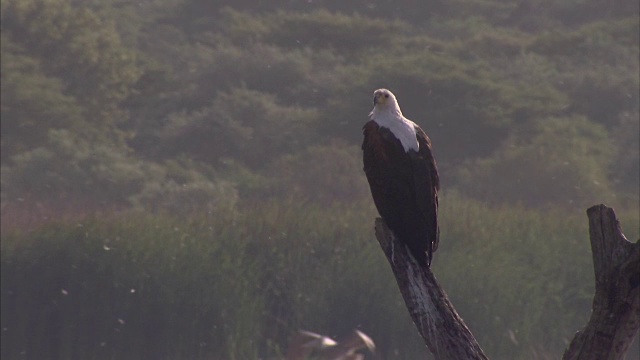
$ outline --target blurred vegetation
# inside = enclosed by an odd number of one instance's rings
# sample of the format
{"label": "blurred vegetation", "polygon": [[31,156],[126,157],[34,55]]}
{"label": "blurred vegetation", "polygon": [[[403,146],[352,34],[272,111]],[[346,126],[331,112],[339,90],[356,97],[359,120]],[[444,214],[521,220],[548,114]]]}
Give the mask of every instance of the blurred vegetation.
{"label": "blurred vegetation", "polygon": [[[139,212],[88,217],[80,221],[45,225],[34,231],[16,231],[2,237],[2,260],[2,358],[26,358],[141,359],[247,359],[282,355],[291,336],[300,328],[312,328],[334,337],[345,336],[357,325],[378,340],[378,351],[386,358],[411,359],[425,357],[426,351],[408,316],[393,277],[373,235],[371,222],[375,209],[367,202],[326,206],[300,201],[258,202],[238,213],[224,209],[187,217],[147,214]],[[508,207],[491,208],[451,192],[443,195],[442,217],[443,239],[433,268],[458,310],[489,355],[497,359],[536,359],[540,353],[556,357],[589,316],[594,287],[586,218],[583,213],[547,212]],[[620,213],[630,236],[637,237],[638,220],[633,214]]]}
{"label": "blurred vegetation", "polygon": [[416,358],[424,353],[372,235],[373,209],[360,158],[361,127],[367,119],[373,89],[386,86],[396,93],[405,115],[422,126],[431,137],[442,178],[442,244],[434,265],[454,303],[493,359],[534,358],[559,352],[588,314],[593,288],[584,208],[603,202],[617,209],[631,239],[637,238],[640,172],[639,5],[637,1],[478,0],[432,1],[256,1],[152,0],[132,3],[113,0],[6,0],[1,2],[1,82],[0,130],[2,234],[2,355],[10,360],[29,348],[30,358],[251,358],[282,355],[290,335],[300,327],[337,337],[358,326],[373,337],[385,358]]}

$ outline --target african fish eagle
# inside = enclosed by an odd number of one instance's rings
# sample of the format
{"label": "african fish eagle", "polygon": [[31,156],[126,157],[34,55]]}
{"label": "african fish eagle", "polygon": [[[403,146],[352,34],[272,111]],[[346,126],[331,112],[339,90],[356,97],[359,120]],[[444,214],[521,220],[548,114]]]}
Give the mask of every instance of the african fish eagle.
{"label": "african fish eagle", "polygon": [[439,240],[439,230],[437,220],[439,177],[435,160],[432,154],[430,139],[418,125],[404,117],[393,93],[386,89],[379,89],[374,92],[374,107],[369,115],[370,119],[363,127],[364,140],[362,145],[364,168],[374,202],[379,213],[398,240],[406,245],[412,254],[420,264],[429,267]]}

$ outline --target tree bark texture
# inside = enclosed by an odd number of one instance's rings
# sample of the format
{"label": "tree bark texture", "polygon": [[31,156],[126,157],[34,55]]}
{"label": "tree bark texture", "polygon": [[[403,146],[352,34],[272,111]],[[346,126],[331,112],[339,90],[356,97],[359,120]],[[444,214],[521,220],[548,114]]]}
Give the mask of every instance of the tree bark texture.
{"label": "tree bark texture", "polygon": [[485,355],[474,337],[456,311],[429,268],[421,267],[411,255],[405,245],[399,242],[382,218],[377,218],[375,224],[376,236],[390,264],[410,315],[425,343],[437,360],[488,359]]}
{"label": "tree bark texture", "polygon": [[602,205],[596,205],[587,210],[589,221],[589,231],[595,271],[595,292],[590,319],[584,328],[577,333],[563,356],[563,360],[606,360],[623,359],[640,326],[640,241],[632,243],[625,238],[613,209]]}

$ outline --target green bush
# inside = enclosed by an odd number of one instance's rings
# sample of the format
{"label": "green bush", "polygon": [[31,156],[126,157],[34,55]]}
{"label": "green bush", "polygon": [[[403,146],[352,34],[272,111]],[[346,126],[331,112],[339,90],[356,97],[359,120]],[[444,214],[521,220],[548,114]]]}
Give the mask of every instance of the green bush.
{"label": "green bush", "polygon": [[254,168],[264,167],[270,159],[280,154],[290,153],[304,146],[310,138],[310,128],[319,116],[314,109],[279,104],[276,96],[242,88],[235,88],[228,92],[219,92],[209,107],[193,113],[183,113],[175,114],[163,130],[161,135],[169,146],[164,150],[165,156],[187,155],[191,158],[207,163],[218,164],[222,158],[232,157]]}
{"label": "green bush", "polygon": [[360,148],[355,146],[348,146],[341,142],[336,142],[329,145],[308,147],[305,151],[294,154],[284,156],[276,161],[269,170],[269,176],[275,179],[270,189],[278,198],[285,198],[292,197],[298,199],[303,199],[318,204],[330,204],[334,202],[340,202],[345,203],[361,201],[370,197],[369,187],[363,171],[358,171],[362,166],[362,157]]}
{"label": "green bush", "polygon": [[582,117],[558,118],[539,119],[531,123],[530,128],[515,136],[506,142],[495,156],[481,160],[460,169],[458,174],[460,183],[475,196],[489,202],[499,203],[510,200],[517,200],[529,206],[548,206],[555,204],[564,207],[583,209],[598,201],[617,201],[611,192],[611,185],[608,180],[608,162],[612,154],[607,132],[603,127],[593,123]]}
{"label": "green bush", "polygon": [[47,142],[40,147],[15,155],[3,174],[3,195],[10,199],[23,198],[39,199],[41,201],[54,201],[66,198],[82,198],[100,203],[118,204],[126,203],[128,197],[138,192],[147,178],[152,178],[157,171],[152,165],[134,161],[130,158],[126,148],[108,143],[91,143],[84,138],[67,130],[50,130],[47,135]]}

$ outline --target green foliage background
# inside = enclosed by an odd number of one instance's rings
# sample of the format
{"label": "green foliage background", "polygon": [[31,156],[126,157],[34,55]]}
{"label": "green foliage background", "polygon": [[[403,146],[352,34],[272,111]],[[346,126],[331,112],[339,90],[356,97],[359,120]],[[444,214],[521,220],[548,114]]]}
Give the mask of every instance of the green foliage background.
{"label": "green foliage background", "polygon": [[4,0],[1,5],[1,56],[2,358],[246,359],[284,356],[289,337],[300,328],[339,337],[358,327],[377,341],[381,358],[409,359],[426,355],[371,232],[375,213],[361,168],[359,144],[374,88],[388,87],[397,95],[405,115],[422,126],[431,137],[442,178],[441,245],[434,263],[435,273],[492,359],[556,358],[588,316],[593,284],[584,210],[597,202],[616,207],[630,239],[637,239],[640,172],[639,26],[637,1],[444,1],[254,1],[152,0],[140,2],[57,0]]}

